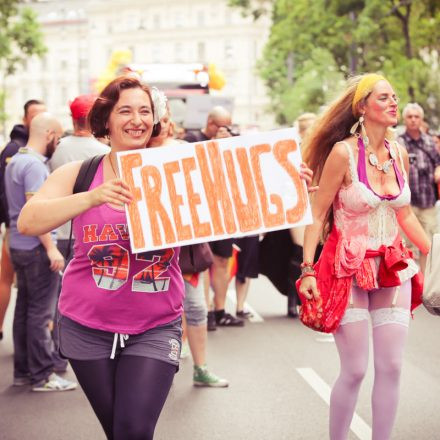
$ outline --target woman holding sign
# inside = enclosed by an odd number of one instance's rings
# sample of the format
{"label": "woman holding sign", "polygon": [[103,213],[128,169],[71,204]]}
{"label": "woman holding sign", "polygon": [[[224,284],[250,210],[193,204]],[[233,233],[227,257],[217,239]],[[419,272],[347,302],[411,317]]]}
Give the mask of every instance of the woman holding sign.
{"label": "woman holding sign", "polygon": [[[410,207],[410,193],[408,182],[409,163],[406,150],[391,139],[392,133],[388,130],[398,123],[398,100],[390,83],[381,75],[369,74],[352,79],[346,90],[325,112],[303,147],[306,152],[305,160],[314,172],[320,188],[313,199],[314,224],[306,226],[301,279],[299,293],[306,298],[302,311],[323,297],[322,309],[317,313],[317,321],[332,313],[326,306],[337,298],[345,299],[344,307],[348,304],[334,333],[341,364],[341,371],[331,393],[330,412],[330,439],[335,440],[346,439],[354,412],[360,386],[368,364],[369,337],[368,320],[372,322],[375,374],[372,401],[373,419],[372,438],[384,440],[390,438],[398,403],[401,362],[410,319],[410,309],[419,303],[420,284],[416,284],[418,268],[405,248],[399,235],[399,225],[422,253],[427,254],[431,244]],[[326,238],[325,243],[318,265],[313,266],[313,257],[322,232]]]}
{"label": "woman holding sign", "polygon": [[31,235],[43,234],[72,219],[75,238],[74,257],[65,272],[59,305],[60,315],[60,351],[69,361],[106,434],[109,439],[152,439],[156,424],[178,367],[180,353],[182,304],[184,291],[183,279],[178,264],[179,248],[134,254],[131,251],[124,204],[130,203],[132,196],[126,183],[119,178],[116,160],[116,152],[145,148],[151,136],[159,133],[161,112],[166,104],[153,102],[150,89],[135,78],[120,77],[108,84],[93,105],[89,117],[91,129],[95,137],[108,137],[112,151],[100,162],[88,191],[72,194],[82,163],[70,163],[56,170],[24,208],[19,219],[19,232]]}

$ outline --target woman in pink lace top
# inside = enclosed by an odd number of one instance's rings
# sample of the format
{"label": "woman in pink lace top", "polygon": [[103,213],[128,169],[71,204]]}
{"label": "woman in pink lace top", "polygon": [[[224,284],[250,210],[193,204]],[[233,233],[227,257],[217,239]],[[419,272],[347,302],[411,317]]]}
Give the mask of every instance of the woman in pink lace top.
{"label": "woman in pink lace top", "polygon": [[424,255],[429,251],[430,242],[410,208],[410,192],[407,180],[409,165],[406,150],[393,141],[390,129],[398,122],[398,100],[390,83],[380,75],[370,74],[353,78],[343,94],[327,109],[303,148],[306,153],[305,161],[314,172],[320,188],[314,197],[312,204],[314,223],[306,228],[304,241],[303,268],[306,276],[301,279],[300,292],[308,298],[319,298],[318,282],[311,267],[316,247],[322,234],[336,239],[332,269],[326,276],[349,283],[350,303],[334,335],[341,363],[341,372],[332,390],[330,408],[330,439],[335,440],[347,439],[359,391],[368,363],[369,339],[369,319],[372,324],[375,375],[372,400],[373,422],[373,439],[390,439],[398,402],[400,369],[410,318],[411,296],[411,279],[418,271],[417,265],[406,253],[402,255],[399,270],[389,271],[389,260],[396,256],[390,251],[403,246],[399,234],[399,226]]}

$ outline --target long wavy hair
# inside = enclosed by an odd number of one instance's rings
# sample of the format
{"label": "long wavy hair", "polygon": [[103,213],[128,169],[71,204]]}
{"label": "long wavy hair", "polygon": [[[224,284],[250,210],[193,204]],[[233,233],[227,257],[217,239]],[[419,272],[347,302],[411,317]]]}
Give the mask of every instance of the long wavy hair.
{"label": "long wavy hair", "polygon": [[[358,109],[355,115],[353,114],[352,103],[357,86],[364,75],[351,77],[348,81],[346,89],[324,112],[309,131],[302,146],[304,161],[314,172],[314,181],[316,185],[319,182],[321,177],[324,165],[335,143],[336,143],[350,136],[350,130],[360,116],[360,112]],[[331,207],[328,212],[324,221],[323,238],[327,236],[333,225],[333,212]],[[360,102],[365,102],[367,96]]]}

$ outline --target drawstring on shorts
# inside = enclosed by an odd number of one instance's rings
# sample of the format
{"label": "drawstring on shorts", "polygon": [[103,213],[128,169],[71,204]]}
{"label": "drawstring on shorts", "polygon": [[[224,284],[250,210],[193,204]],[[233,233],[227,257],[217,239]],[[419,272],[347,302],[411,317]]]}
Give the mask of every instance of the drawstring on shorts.
{"label": "drawstring on shorts", "polygon": [[119,339],[119,343],[121,348],[125,348],[125,341],[128,340],[129,336],[130,335],[126,334],[115,333],[114,335],[114,339],[110,359],[114,359],[118,342],[118,338]]}

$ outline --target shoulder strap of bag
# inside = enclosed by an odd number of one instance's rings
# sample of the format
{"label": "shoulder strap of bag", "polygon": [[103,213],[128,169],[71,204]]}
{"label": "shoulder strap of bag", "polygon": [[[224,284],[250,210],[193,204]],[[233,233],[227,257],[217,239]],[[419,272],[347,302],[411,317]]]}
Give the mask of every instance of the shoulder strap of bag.
{"label": "shoulder strap of bag", "polygon": [[84,161],[81,166],[73,188],[73,194],[88,191],[89,187],[93,180],[96,173],[98,167],[105,155],[101,154],[90,158]]}
{"label": "shoulder strap of bag", "polygon": [[429,158],[432,163],[433,166],[436,167],[436,162],[437,164],[435,157],[433,156],[434,152],[431,152],[424,147],[425,146],[418,145],[418,148]]}
{"label": "shoulder strap of bag", "polygon": [[[105,155],[106,154],[102,154],[87,159],[82,163],[75,182],[73,189],[73,194],[88,191],[96,173],[98,167]],[[73,228],[73,220],[71,220],[69,239],[67,248],[67,252],[65,256],[66,262],[70,256],[71,251],[71,247]]]}

